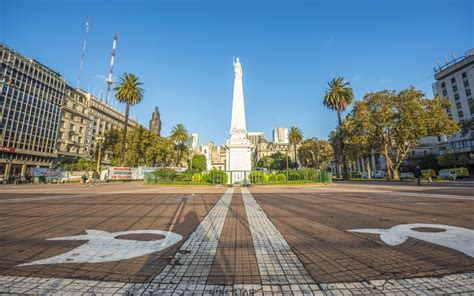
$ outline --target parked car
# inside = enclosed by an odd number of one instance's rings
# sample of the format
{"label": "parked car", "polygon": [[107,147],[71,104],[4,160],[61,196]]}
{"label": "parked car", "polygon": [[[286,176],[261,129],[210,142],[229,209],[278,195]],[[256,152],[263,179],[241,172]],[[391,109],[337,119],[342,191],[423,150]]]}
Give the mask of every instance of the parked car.
{"label": "parked car", "polygon": [[401,180],[410,179],[415,179],[414,173],[412,172],[401,172],[399,176],[399,177]]}
{"label": "parked car", "polygon": [[440,170],[439,175],[438,173],[438,178],[443,179],[449,179],[454,180],[469,176],[469,171],[465,168],[454,168],[450,169],[444,169]]}
{"label": "parked car", "polygon": [[383,178],[385,177],[385,173],[383,171],[379,170],[380,171],[372,171],[371,173],[371,177],[374,178]]}
{"label": "parked car", "polygon": [[441,169],[438,175],[438,178],[443,179],[445,179],[456,180],[458,176],[457,175],[456,171],[452,169],[443,169],[442,171]]}

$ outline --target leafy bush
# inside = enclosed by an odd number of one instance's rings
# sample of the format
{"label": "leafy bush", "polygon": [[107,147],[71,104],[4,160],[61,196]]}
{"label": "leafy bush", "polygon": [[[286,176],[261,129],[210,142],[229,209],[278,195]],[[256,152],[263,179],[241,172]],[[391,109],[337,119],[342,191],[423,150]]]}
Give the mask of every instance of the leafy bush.
{"label": "leafy bush", "polygon": [[357,171],[353,171],[355,172],[350,172],[349,174],[351,179],[352,178],[362,178],[362,174],[359,172]]}
{"label": "leafy bush", "polygon": [[421,173],[422,171],[422,176],[423,178],[436,177],[436,171],[432,169],[428,169],[426,170],[422,170]]}
{"label": "leafy bush", "polygon": [[200,173],[194,173],[192,176],[192,182],[201,182],[205,181],[203,179],[203,175]]}
{"label": "leafy bush", "polygon": [[252,183],[262,183],[266,181],[268,181],[268,174],[264,173],[266,172],[258,171],[253,171],[250,175],[251,184]]}
{"label": "leafy bush", "polygon": [[173,179],[173,180],[180,181],[184,181],[188,182],[192,181],[193,174],[188,172],[183,172],[183,173],[176,175]]}
{"label": "leafy bush", "polygon": [[268,175],[268,181],[272,182],[279,181],[286,181],[286,174],[282,173],[272,173]]}
{"label": "leafy bush", "polygon": [[226,172],[220,170],[214,169],[209,172],[204,174],[202,177],[204,181],[213,184],[227,184],[228,177]]}
{"label": "leafy bush", "polygon": [[169,181],[173,180],[176,176],[177,174],[174,170],[167,168],[161,168],[155,171],[155,175],[156,175],[158,180],[165,181]]}

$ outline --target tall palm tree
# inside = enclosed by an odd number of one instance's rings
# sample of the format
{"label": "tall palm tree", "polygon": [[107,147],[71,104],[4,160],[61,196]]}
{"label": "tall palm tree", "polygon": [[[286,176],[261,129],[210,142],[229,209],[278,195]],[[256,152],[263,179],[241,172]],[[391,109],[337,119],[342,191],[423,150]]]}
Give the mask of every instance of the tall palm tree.
{"label": "tall palm tree", "polygon": [[[338,122],[338,127],[341,128],[342,124],[341,113],[353,102],[354,98],[353,91],[350,82],[344,81],[344,78],[340,77],[331,80],[328,84],[329,87],[326,89],[323,102],[325,106],[332,110],[337,112]],[[346,160],[344,148],[343,138],[341,136],[340,144],[342,155],[343,175],[343,179],[348,179],[347,165]]]}
{"label": "tall palm tree", "polygon": [[288,135],[288,139],[289,145],[293,146],[294,150],[294,155],[295,163],[297,163],[297,146],[302,142],[303,138],[303,132],[297,127],[291,127]]}
{"label": "tall palm tree", "polygon": [[180,165],[182,149],[183,151],[185,144],[189,137],[189,134],[187,130],[183,124],[178,124],[172,128],[171,133],[169,137],[177,146],[178,150],[177,159],[177,164],[178,168]]}
{"label": "tall palm tree", "polygon": [[114,88],[116,98],[118,102],[126,104],[125,121],[123,132],[121,158],[121,162],[123,166],[125,158],[125,149],[129,115],[129,107],[141,102],[143,98],[145,90],[140,87],[143,83],[138,81],[139,78],[133,74],[128,73],[124,73],[119,78],[119,80]]}

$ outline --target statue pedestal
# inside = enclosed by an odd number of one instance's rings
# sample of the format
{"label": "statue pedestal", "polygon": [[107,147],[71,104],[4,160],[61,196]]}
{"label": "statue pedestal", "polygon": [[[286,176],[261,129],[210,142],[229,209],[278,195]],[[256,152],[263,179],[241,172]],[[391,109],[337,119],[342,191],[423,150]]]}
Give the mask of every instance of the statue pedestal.
{"label": "statue pedestal", "polygon": [[232,143],[230,139],[225,146],[226,150],[226,172],[227,170],[229,175],[228,182],[229,184],[242,183],[246,178],[248,180],[251,169],[251,158],[252,146],[249,140],[245,142],[237,143]]}

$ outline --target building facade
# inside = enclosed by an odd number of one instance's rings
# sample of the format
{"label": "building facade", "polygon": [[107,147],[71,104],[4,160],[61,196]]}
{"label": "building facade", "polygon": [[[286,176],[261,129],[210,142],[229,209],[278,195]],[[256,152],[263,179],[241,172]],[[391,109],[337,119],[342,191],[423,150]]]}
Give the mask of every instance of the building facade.
{"label": "building facade", "polygon": [[83,93],[78,91],[67,85],[61,112],[61,118],[59,126],[58,139],[57,145],[59,157],[67,156],[74,157],[90,157],[90,143],[87,139],[87,131],[89,119],[89,105],[87,96]]}
{"label": "building facade", "polygon": [[[103,136],[112,129],[122,129],[125,124],[125,115],[86,92],[67,86],[66,82],[61,75],[36,61],[25,57],[4,45],[0,46],[0,176],[7,180],[13,176],[23,176],[31,174],[31,167],[51,167],[55,165],[55,161],[63,157],[80,157],[93,158],[98,145],[96,139]],[[110,160],[110,155],[106,150],[101,161],[107,165]],[[128,125],[130,129],[139,125],[136,121],[129,119]]]}
{"label": "building facade", "polygon": [[288,129],[286,128],[281,127],[279,128],[275,128],[273,131],[273,142],[276,143],[288,143]]}
{"label": "building facade", "polygon": [[[449,108],[448,113],[455,121],[462,123],[473,119],[474,111],[473,95],[474,89],[474,47],[466,52],[464,56],[454,59],[443,66],[439,66],[434,69],[435,73],[434,77],[436,81],[433,85],[433,94],[443,97],[448,98],[451,104],[451,108]],[[448,152],[453,153],[461,153],[466,154],[470,162],[471,166],[474,165],[474,130],[469,130],[465,134],[459,133],[448,138]]]}
{"label": "building facade", "polygon": [[36,61],[25,57],[4,45],[0,45],[0,86],[1,90],[0,101],[0,174],[7,178],[16,175],[23,175],[30,174],[31,167],[38,166],[51,166],[52,162],[57,156],[57,138],[62,107],[66,85],[64,78],[58,73]]}
{"label": "building facade", "polygon": [[[109,131],[118,129],[122,130],[125,125],[125,115],[99,99],[93,96],[89,93],[85,93],[80,90],[76,90],[86,96],[88,101],[89,111],[88,113],[89,117],[88,125],[86,131],[86,146],[89,150],[89,157],[94,157],[99,146],[103,144],[104,138],[103,138]],[[101,163],[106,164],[110,164],[111,156],[112,156],[109,151],[104,151],[101,159]],[[133,129],[139,125],[137,122],[129,118],[128,121],[128,128]]]}

